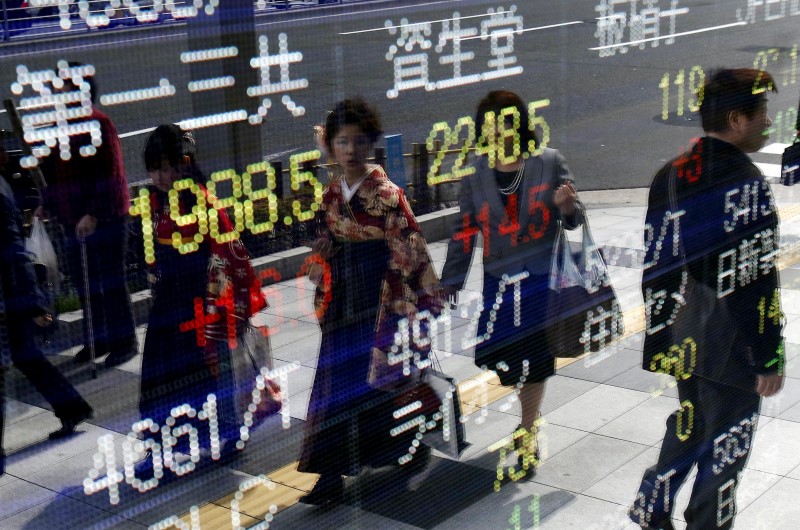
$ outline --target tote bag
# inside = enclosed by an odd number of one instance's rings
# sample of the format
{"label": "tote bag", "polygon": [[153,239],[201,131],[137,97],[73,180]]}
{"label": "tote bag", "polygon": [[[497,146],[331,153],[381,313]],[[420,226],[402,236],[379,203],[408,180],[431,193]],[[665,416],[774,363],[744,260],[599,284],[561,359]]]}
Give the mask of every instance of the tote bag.
{"label": "tote bag", "polygon": [[282,397],[280,386],[267,374],[274,368],[269,339],[266,333],[266,327],[256,327],[248,323],[237,334],[236,346],[227,349],[229,359],[225,359],[222,364],[222,370],[231,394],[236,422],[251,429],[256,427],[268,418],[278,413],[281,409]]}
{"label": "tote bag", "polygon": [[465,437],[464,427],[461,421],[462,414],[458,389],[454,379],[444,373],[435,354],[431,352],[432,367],[425,374],[424,381],[436,395],[440,403],[439,409],[435,416],[440,416],[438,428],[425,434],[421,441],[425,445],[442,453],[453,459],[458,460],[465,449],[470,446]]}
{"label": "tote bag", "polygon": [[608,271],[603,258],[593,240],[587,220],[583,221],[581,250],[577,258],[572,253],[563,228],[560,223],[554,246],[551,263],[547,307],[547,317],[546,334],[549,350],[554,357],[572,358],[588,353],[598,351],[620,337],[624,332],[623,320],[619,304],[608,275]]}
{"label": "tote bag", "polygon": [[57,256],[56,252],[42,220],[38,217],[33,217],[30,235],[25,241],[25,249],[36,257],[36,262],[44,266],[47,272],[46,276],[47,280],[47,294],[51,297],[60,291],[60,281]]}

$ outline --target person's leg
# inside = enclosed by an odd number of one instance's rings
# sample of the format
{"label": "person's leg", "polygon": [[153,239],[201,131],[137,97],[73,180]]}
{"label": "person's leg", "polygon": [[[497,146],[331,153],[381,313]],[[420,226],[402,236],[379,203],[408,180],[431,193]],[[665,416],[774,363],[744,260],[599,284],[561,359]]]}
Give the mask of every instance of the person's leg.
{"label": "person's leg", "polygon": [[87,249],[89,253],[90,271],[94,275],[101,294],[93,308],[93,316],[97,315],[94,329],[97,330],[96,341],[101,344],[105,344],[110,352],[105,364],[110,367],[126,361],[138,353],[130,295],[126,280],[125,267],[128,236],[128,218],[124,217],[107,221],[100,224],[94,237],[90,238]]}
{"label": "person's leg", "polygon": [[32,323],[16,322],[8,328],[13,363],[28,379],[53,407],[55,415],[62,421],[62,431],[61,436],[71,434],[77,424],[91,417],[92,409],[63,375],[51,364],[32,339],[33,335]]}
{"label": "person's leg", "polygon": [[706,433],[698,458],[698,471],[688,506],[684,514],[687,522],[687,529],[692,530],[719,528],[732,528],[736,511],[735,496],[740,477],[748,458],[756,428],[760,398],[756,393],[707,381],[700,381],[700,400],[704,403],[704,413]]}
{"label": "person's leg", "polygon": [[[5,383],[7,369],[1,364],[3,359],[0,359],[0,477],[5,473],[5,455],[3,443],[4,439],[5,398],[6,381]],[[0,333],[4,333],[4,331],[0,329]]]}
{"label": "person's leg", "polygon": [[[547,320],[546,307],[540,300],[545,300],[549,289],[549,277],[545,275],[534,275],[523,281],[520,287],[520,311],[525,326],[529,329],[538,329],[528,339],[522,341],[521,350],[519,345],[513,355],[513,363],[521,366],[519,380],[522,384],[518,396],[521,406],[521,425],[515,433],[515,443],[522,469],[538,465],[540,457],[537,441],[537,435],[547,378],[554,374],[555,359],[547,353],[548,347],[544,324]],[[513,304],[517,303],[515,297],[507,302]]]}
{"label": "person's leg", "polygon": [[688,475],[697,459],[697,453],[704,439],[703,404],[699,399],[695,378],[678,382],[679,397],[681,408],[671,414],[666,421],[666,431],[657,463],[645,471],[636,499],[629,512],[630,519],[644,528],[672,530],[671,516],[677,491]]}
{"label": "person's leg", "polygon": [[546,381],[522,384],[518,397],[521,405],[521,423],[520,428],[524,431],[520,437],[515,432],[515,444],[523,457],[533,458],[537,461],[533,464],[538,465],[538,446],[536,438],[538,429],[538,422],[546,385]]}

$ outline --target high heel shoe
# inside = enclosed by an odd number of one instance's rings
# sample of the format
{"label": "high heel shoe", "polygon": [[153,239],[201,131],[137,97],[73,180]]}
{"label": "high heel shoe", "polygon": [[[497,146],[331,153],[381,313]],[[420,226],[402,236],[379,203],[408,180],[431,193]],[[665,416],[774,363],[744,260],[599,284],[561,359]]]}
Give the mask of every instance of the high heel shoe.
{"label": "high heel shoe", "polygon": [[[536,426],[529,431],[520,424],[512,435],[514,439],[514,447],[518,454],[517,459],[517,464],[520,471],[524,471],[528,480],[533,479],[536,473],[536,469],[541,461],[540,453],[536,439]],[[530,450],[531,444],[535,447],[533,451]]]}
{"label": "high heel shoe", "polygon": [[344,488],[343,480],[341,476],[335,476],[321,475],[313,489],[307,494],[297,499],[301,503],[313,505],[324,505],[331,503],[339,502],[343,498]]}

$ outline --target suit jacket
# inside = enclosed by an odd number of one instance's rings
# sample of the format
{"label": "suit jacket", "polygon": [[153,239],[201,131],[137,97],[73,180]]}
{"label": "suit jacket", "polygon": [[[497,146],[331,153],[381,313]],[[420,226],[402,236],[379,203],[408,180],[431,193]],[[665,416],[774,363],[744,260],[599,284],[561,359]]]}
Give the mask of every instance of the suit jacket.
{"label": "suit jacket", "polygon": [[100,125],[102,143],[96,150],[94,155],[86,157],[79,154],[79,148],[90,141],[88,134],[81,134],[70,137],[71,159],[67,161],[61,160],[58,149],[54,149],[50,156],[42,161],[42,169],[49,186],[43,190],[43,206],[58,218],[69,234],[74,234],[74,227],[83,216],[88,214],[103,222],[126,216],[130,205],[128,186],[124,168],[122,151],[118,132],[108,116],[93,107],[91,115],[82,121],[87,122],[95,121]]}
{"label": "suit jacket", "polygon": [[442,283],[462,289],[473,255],[478,234],[482,236],[484,274],[499,278],[506,274],[511,275],[526,271],[532,274],[545,274],[549,272],[551,257],[558,226],[557,220],[562,219],[565,229],[574,229],[583,223],[583,206],[579,203],[575,214],[569,218],[564,218],[553,202],[553,191],[565,181],[574,181],[564,158],[557,150],[546,148],[541,155],[527,158],[518,196],[520,204],[512,207],[512,200],[504,207],[492,168],[488,167],[487,157],[481,157],[475,164],[476,171],[462,179],[459,202],[461,215],[452,228],[453,236],[448,245],[447,257],[442,274]]}
{"label": "suit jacket", "polygon": [[[718,139],[707,137],[699,139],[685,154],[666,164],[656,175],[650,187],[645,234],[645,256],[642,287],[646,310],[646,326],[643,355],[643,369],[662,371],[653,360],[659,354],[674,356],[673,343],[682,343],[683,337],[673,337],[669,327],[677,299],[681,301],[682,261],[679,243],[683,246],[688,270],[692,277],[712,289],[718,299],[725,299],[729,309],[726,317],[712,314],[713,328],[703,331],[717,347],[712,351],[697,351],[695,362],[684,361],[683,372],[689,372],[689,366],[695,365],[692,375],[748,389],[754,388],[755,375],[777,371],[783,363],[782,336],[783,317],[780,306],[778,272],[776,267],[778,244],[778,219],[770,187],[759,170],[745,154],[734,146]],[[669,190],[671,175],[676,179],[677,222],[670,220]]]}

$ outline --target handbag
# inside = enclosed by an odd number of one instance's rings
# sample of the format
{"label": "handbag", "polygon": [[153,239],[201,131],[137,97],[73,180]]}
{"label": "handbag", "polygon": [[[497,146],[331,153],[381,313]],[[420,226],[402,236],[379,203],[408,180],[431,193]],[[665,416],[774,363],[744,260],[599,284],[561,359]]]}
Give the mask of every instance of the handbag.
{"label": "handbag", "polygon": [[433,413],[433,418],[437,423],[437,427],[426,432],[421,440],[423,444],[444,454],[453,459],[458,460],[465,449],[472,445],[466,442],[464,427],[461,421],[462,416],[459,392],[454,379],[446,375],[442,370],[436,355],[432,352],[430,356],[432,365],[423,378],[423,384],[427,385],[436,395],[440,404],[437,411]]}
{"label": "handbag", "polygon": [[796,181],[800,180],[800,132],[795,139],[793,144],[786,148],[782,156],[781,169],[781,183],[787,186],[791,186],[795,184]]}
{"label": "handbag", "polygon": [[572,358],[591,352],[596,352],[622,336],[624,330],[623,319],[618,300],[610,281],[606,264],[593,239],[587,221],[584,217],[581,250],[577,260],[573,255],[563,227],[560,221],[551,259],[545,330],[549,350],[554,357]]}
{"label": "handbag", "polygon": [[256,327],[249,323],[237,333],[237,339],[234,347],[228,347],[228,358],[221,372],[228,372],[227,378],[232,398],[233,410],[237,423],[251,429],[260,425],[263,421],[279,412],[282,404],[281,386],[268,375],[273,368],[271,349],[266,326]]}
{"label": "handbag", "polygon": [[60,281],[57,256],[54,247],[43,222],[39,217],[33,217],[30,235],[25,240],[25,249],[36,257],[36,264],[41,264],[46,270],[45,292],[51,297],[60,290]]}

